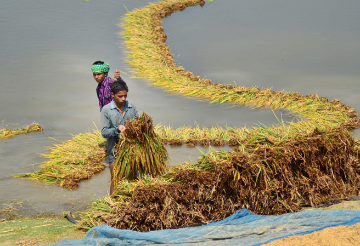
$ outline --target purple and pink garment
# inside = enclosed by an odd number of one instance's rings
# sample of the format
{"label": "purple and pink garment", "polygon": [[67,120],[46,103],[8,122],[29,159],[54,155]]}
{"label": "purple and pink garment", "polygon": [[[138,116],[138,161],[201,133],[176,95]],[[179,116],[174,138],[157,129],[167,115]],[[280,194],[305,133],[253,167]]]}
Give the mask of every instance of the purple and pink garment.
{"label": "purple and pink garment", "polygon": [[[112,101],[111,90],[111,85],[115,80],[110,77],[106,77],[101,84],[98,84],[96,91],[98,97],[100,110],[101,112],[102,107],[106,105]],[[123,81],[121,78],[118,80]]]}

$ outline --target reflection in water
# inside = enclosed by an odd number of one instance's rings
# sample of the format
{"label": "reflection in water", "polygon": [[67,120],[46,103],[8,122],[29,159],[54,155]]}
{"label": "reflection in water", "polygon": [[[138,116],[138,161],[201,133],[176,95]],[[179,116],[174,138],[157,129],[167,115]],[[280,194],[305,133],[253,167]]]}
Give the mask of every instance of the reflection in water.
{"label": "reflection in water", "polygon": [[[56,186],[25,180],[7,178],[16,173],[38,171],[38,165],[45,160],[38,154],[47,152],[46,147],[57,143],[71,139],[71,135],[94,129],[94,124],[100,127],[100,118],[95,91],[96,84],[91,75],[90,66],[96,60],[104,60],[111,65],[110,75],[116,68],[126,72],[130,68],[125,62],[123,46],[119,48],[117,19],[125,15],[127,9],[139,8],[148,4],[147,0],[125,0],[120,2],[115,0],[93,1],[50,1],[44,0],[20,1],[3,0],[0,12],[0,29],[5,33],[0,40],[0,60],[1,86],[0,95],[1,111],[0,120],[5,119],[5,124],[16,123],[22,126],[36,121],[43,126],[45,132],[29,134],[0,142],[0,204],[16,199],[26,204],[26,208],[33,213],[76,209],[91,201],[91,196],[100,197],[107,193],[110,179],[108,169],[80,185],[79,190],[69,191]],[[359,7],[360,2],[342,3],[333,0],[307,1],[243,1],[229,0],[225,2],[216,1],[203,7],[195,6],[174,14],[163,22],[168,38],[168,44],[178,62],[188,70],[219,83],[234,83],[245,86],[271,87],[275,89],[308,94],[317,93],[330,99],[338,98],[359,111],[360,107],[357,100],[360,90],[357,84],[360,78],[358,69],[360,46],[359,17],[356,11]],[[260,109],[254,110],[231,105],[215,105],[177,95],[169,95],[160,88],[153,87],[143,80],[133,79],[124,74],[122,76],[129,86],[129,98],[140,109],[152,116],[155,124],[171,125],[175,127],[199,124],[201,126],[243,126],[252,127],[262,123],[269,126],[278,122],[272,111]],[[197,149],[180,148],[168,148],[172,166],[186,161],[195,162],[200,153]],[[293,117],[284,111],[275,111],[276,116],[290,122]]]}

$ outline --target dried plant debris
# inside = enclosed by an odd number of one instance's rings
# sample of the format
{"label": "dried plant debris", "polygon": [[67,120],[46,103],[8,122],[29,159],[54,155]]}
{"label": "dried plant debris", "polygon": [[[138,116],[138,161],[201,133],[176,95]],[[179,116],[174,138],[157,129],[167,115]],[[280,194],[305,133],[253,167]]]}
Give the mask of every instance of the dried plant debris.
{"label": "dried plant debris", "polygon": [[0,129],[0,139],[7,139],[12,138],[18,135],[25,134],[27,134],[31,132],[38,132],[43,131],[42,127],[38,124],[37,123],[33,123],[29,125],[20,129]]}
{"label": "dried plant debris", "polygon": [[359,195],[360,173],[358,155],[358,149],[351,135],[346,130],[340,129],[335,131],[323,132],[314,132],[306,136],[296,137],[276,145],[271,145],[248,144],[231,152],[218,151],[204,156],[194,165],[182,165],[178,166],[160,178],[156,179],[147,178],[133,182],[124,181],[118,184],[117,191],[113,197],[98,200],[93,204],[93,208],[83,215],[83,221],[79,224],[80,228],[88,228],[103,223],[116,228],[144,231],[179,227],[194,224],[204,223],[223,219],[241,208],[246,208],[258,214],[279,214],[296,211],[307,205],[318,206],[328,200]]}

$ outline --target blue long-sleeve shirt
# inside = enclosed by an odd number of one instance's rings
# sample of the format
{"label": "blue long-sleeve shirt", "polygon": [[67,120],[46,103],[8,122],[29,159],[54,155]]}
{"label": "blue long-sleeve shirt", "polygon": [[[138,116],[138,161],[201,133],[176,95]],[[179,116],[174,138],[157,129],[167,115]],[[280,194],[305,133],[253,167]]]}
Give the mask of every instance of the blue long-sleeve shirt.
{"label": "blue long-sleeve shirt", "polygon": [[135,117],[139,116],[136,107],[130,102],[126,100],[124,107],[124,112],[122,115],[119,109],[118,109],[115,104],[113,99],[111,102],[103,107],[101,113],[101,133],[103,137],[107,139],[107,149],[109,157],[109,163],[111,164],[114,159],[114,146],[118,143],[120,131],[118,129],[120,125],[125,125],[125,121],[133,119]]}

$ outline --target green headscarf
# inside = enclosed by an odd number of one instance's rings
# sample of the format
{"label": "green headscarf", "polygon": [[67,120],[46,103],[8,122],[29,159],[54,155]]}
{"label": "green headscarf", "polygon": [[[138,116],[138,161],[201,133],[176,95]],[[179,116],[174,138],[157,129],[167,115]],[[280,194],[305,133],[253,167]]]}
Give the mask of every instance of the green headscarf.
{"label": "green headscarf", "polygon": [[103,64],[96,64],[91,67],[92,72],[95,73],[108,73],[110,69],[110,68],[109,64],[105,63]]}

